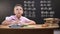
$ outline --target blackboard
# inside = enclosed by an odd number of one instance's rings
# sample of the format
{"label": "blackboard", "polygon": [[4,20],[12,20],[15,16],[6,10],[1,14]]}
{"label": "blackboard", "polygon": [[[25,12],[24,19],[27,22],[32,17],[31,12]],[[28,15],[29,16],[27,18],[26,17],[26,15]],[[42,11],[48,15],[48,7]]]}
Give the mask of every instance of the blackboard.
{"label": "blackboard", "polygon": [[5,17],[8,16],[15,14],[13,12],[13,8],[15,4],[22,4],[24,9],[24,13],[23,16],[24,16],[32,20],[33,20],[38,24],[43,24],[44,22],[45,21],[42,19],[46,18],[50,18],[48,17],[55,18],[60,18],[59,14],[60,16],[60,3],[59,5],[60,1],[60,0],[0,0],[0,21],[1,23],[4,19],[5,21]]}

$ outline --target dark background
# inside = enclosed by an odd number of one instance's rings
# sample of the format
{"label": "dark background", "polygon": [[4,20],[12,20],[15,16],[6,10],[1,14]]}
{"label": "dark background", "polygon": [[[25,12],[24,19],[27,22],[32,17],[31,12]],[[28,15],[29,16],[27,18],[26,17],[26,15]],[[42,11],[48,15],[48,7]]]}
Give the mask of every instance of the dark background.
{"label": "dark background", "polygon": [[[7,16],[9,16],[13,14],[13,9],[14,5],[19,3],[23,5],[24,0],[0,0],[0,25],[1,23],[5,18]],[[44,23],[43,18],[41,16],[39,8],[40,10],[39,6],[40,8],[39,3],[40,0],[30,0],[31,1],[35,1],[36,2],[35,5],[37,9],[35,12],[36,12],[36,18],[32,18],[28,17],[28,18],[33,20],[36,21],[37,24],[41,24]],[[52,4],[53,9],[55,12],[53,19],[54,18],[60,18],[60,0],[50,0],[52,1],[51,5]],[[27,1],[29,0],[27,0],[25,0]],[[23,15],[24,17],[24,14]]]}

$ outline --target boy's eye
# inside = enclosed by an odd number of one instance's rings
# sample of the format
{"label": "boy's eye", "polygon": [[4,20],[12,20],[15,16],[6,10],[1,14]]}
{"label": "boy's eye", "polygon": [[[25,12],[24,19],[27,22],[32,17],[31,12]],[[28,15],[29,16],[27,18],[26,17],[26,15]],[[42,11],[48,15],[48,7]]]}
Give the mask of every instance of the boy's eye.
{"label": "boy's eye", "polygon": [[[17,8],[16,10],[18,10]],[[22,10],[21,8],[20,10]]]}
{"label": "boy's eye", "polygon": [[20,10],[22,10],[21,8]]}
{"label": "boy's eye", "polygon": [[18,10],[17,8],[16,10]]}

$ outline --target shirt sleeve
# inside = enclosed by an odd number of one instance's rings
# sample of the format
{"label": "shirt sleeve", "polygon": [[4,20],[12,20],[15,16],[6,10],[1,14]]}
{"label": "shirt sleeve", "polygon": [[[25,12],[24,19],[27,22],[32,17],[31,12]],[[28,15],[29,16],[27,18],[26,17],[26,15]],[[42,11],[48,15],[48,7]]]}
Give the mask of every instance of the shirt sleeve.
{"label": "shirt sleeve", "polygon": [[10,25],[14,24],[15,21],[12,21],[12,17],[7,17],[4,19],[8,21],[12,23]]}
{"label": "shirt sleeve", "polygon": [[10,21],[11,21],[11,17],[6,17],[5,20]]}
{"label": "shirt sleeve", "polygon": [[30,19],[26,18],[25,17],[25,22],[28,23],[31,21]]}

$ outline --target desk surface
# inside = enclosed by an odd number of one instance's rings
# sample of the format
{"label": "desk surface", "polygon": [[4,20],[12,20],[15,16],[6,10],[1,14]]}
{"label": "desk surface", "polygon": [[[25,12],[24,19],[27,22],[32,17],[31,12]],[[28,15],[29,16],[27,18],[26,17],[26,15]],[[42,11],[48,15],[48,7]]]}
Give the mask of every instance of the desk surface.
{"label": "desk surface", "polygon": [[[28,25],[24,27],[20,27],[19,29],[44,29],[49,28],[47,29],[52,28],[59,28],[58,24],[52,25],[54,26],[49,26],[45,27],[41,26],[44,24],[37,24],[35,25]],[[1,25],[0,24],[0,29],[11,29],[9,26]]]}
{"label": "desk surface", "polygon": [[[8,27],[10,26],[0,25],[0,34],[8,34],[6,33],[11,34],[53,34],[54,28],[58,28],[59,26],[56,24],[52,26],[43,27],[42,25],[44,24],[38,24],[34,25],[28,25],[24,27],[20,27],[19,29],[11,28]],[[48,29],[47,30],[47,28],[48,28]]]}

